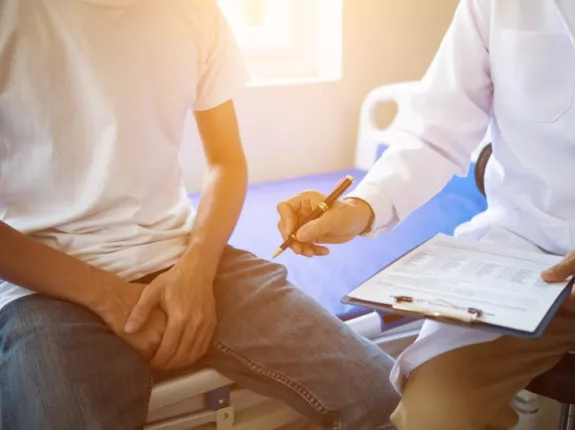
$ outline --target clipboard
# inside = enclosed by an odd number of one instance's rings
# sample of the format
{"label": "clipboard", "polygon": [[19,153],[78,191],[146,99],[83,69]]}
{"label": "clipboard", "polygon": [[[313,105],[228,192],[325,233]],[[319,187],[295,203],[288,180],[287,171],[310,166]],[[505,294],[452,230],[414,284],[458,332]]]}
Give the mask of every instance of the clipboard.
{"label": "clipboard", "polygon": [[[474,328],[503,335],[527,339],[535,339],[541,337],[551,321],[569,295],[575,283],[575,278],[572,278],[557,297],[535,330],[531,332],[497,325],[481,321],[483,310],[476,308],[465,308],[454,306],[444,306],[443,309],[419,306],[416,298],[405,295],[394,296],[395,303],[391,304],[362,300],[348,296],[343,297],[341,303],[372,309],[383,314],[394,314],[416,319],[427,319],[463,327]],[[397,258],[365,281],[364,284],[392,265],[410,254],[429,241],[426,241]]]}
{"label": "clipboard", "polygon": [[475,328],[504,335],[528,339],[535,339],[541,337],[549,324],[560,308],[563,302],[567,299],[574,284],[573,279],[563,290],[549,310],[545,317],[534,332],[521,331],[482,322],[479,319],[479,315],[469,311],[468,314],[457,312],[447,312],[435,309],[426,309],[413,307],[406,305],[390,305],[360,300],[352,298],[347,296],[342,299],[342,303],[357,306],[368,308],[387,314],[395,314],[417,319],[426,319],[469,328]]}

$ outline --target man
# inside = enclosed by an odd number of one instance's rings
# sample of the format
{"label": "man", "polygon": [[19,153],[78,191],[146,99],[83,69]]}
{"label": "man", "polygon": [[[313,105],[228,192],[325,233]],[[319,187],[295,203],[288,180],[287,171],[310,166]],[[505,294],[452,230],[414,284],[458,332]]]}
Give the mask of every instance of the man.
{"label": "man", "polygon": [[[249,389],[281,398],[324,429],[384,429],[395,404],[395,393],[373,375],[389,373],[391,360],[374,345],[365,341],[286,281],[285,269],[225,245],[239,216],[246,190],[246,167],[231,99],[246,79],[238,48],[214,0],[66,0],[62,1],[0,0],[0,277],[5,280],[0,287],[0,429],[131,430],[144,426],[151,387],[151,368],[158,372],[185,368],[200,359]],[[209,168],[198,211],[194,213],[185,194],[178,158],[184,121],[189,108],[194,110]]]}
{"label": "man", "polygon": [[[441,190],[453,174],[465,175],[472,153],[491,126],[494,154],[487,167],[486,182],[488,209],[458,229],[456,234],[477,240],[566,256],[563,263],[543,273],[541,277],[550,282],[562,281],[575,273],[575,188],[572,178],[575,159],[575,3],[565,0],[461,0],[449,30],[418,92],[405,107],[388,149],[354,192],[318,220],[300,229],[294,251],[306,255],[320,254],[326,251],[309,244],[345,242],[362,232],[373,235],[387,231]],[[515,425],[517,419],[508,402],[536,376],[551,368],[570,350],[575,348],[575,315],[567,311],[574,308],[575,298],[571,297],[540,340],[523,340],[427,322],[417,342],[400,356],[393,373],[394,383],[402,394],[402,400],[392,420],[399,430],[509,430]],[[280,205],[281,229],[284,236],[294,227],[294,212],[301,215],[321,197],[316,193],[306,193]]]}

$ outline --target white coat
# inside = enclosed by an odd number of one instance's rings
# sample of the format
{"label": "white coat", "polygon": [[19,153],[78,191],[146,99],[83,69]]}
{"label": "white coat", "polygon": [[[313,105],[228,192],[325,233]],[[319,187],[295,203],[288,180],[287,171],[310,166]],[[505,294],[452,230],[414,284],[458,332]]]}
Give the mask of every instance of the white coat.
{"label": "white coat", "polygon": [[[490,128],[494,151],[485,177],[488,209],[458,229],[455,234],[487,241],[564,255],[575,247],[575,3],[571,0],[462,0],[457,10],[451,26],[430,68],[422,81],[421,92],[415,95],[398,121],[389,148],[353,194],[370,202],[376,214],[374,235],[387,231],[440,191],[454,174],[466,174],[472,153]],[[392,381],[400,392],[406,377],[415,367],[441,353],[468,345],[494,340],[498,335],[427,321],[416,343],[401,355],[392,373]]]}

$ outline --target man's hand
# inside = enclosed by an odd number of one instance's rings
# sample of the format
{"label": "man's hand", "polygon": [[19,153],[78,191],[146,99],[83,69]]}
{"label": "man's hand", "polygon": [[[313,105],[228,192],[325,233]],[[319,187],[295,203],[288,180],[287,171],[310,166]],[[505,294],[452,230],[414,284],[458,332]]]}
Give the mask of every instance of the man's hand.
{"label": "man's hand", "polygon": [[114,285],[114,289],[107,295],[106,302],[101,308],[95,310],[117,335],[128,343],[134,348],[145,358],[150,361],[154,356],[159,347],[167,325],[167,318],[164,312],[160,309],[154,309],[150,314],[144,326],[138,332],[130,334],[124,330],[125,325],[132,310],[138,301],[144,290],[145,286],[141,284],[125,283],[123,282],[118,285]]}
{"label": "man's hand", "polygon": [[151,323],[155,311],[161,309],[167,316],[167,326],[159,348],[152,359],[152,367],[156,370],[165,370],[181,368],[194,363],[206,353],[212,339],[216,326],[215,300],[213,293],[213,278],[205,275],[200,258],[192,260],[183,260],[170,270],[158,276],[154,281],[144,288],[143,292],[138,302],[131,312],[125,327],[126,332],[132,335],[136,335]]}
{"label": "man's hand", "polygon": [[278,227],[285,241],[297,229],[297,242],[292,243],[291,248],[295,253],[309,257],[327,255],[330,251],[325,247],[317,244],[337,244],[346,242],[354,238],[366,229],[373,215],[372,209],[367,203],[357,199],[345,199],[334,202],[328,210],[319,218],[304,225],[302,224],[306,218],[320,202],[324,199],[325,195],[315,191],[307,191],[279,204],[277,208],[280,215]]}

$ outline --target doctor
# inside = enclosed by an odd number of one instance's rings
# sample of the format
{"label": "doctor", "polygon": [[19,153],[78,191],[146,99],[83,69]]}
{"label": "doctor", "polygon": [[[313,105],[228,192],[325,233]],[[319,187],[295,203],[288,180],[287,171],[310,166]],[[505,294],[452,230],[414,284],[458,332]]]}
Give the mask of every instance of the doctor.
{"label": "doctor", "polygon": [[[455,234],[477,240],[565,256],[563,264],[541,274],[549,282],[560,281],[575,273],[575,260],[568,255],[575,247],[575,2],[564,0],[462,0],[438,53],[422,82],[421,92],[411,99],[406,114],[399,121],[390,147],[354,192],[319,219],[300,228],[293,251],[306,256],[323,255],[328,251],[320,244],[345,242],[360,234],[371,236],[387,232],[442,189],[454,174],[465,175],[471,155],[491,125],[494,152],[486,173],[487,210],[459,228]],[[392,372],[392,380],[404,398],[392,417],[399,430],[509,430],[517,423],[517,416],[508,405],[510,400],[536,376],[551,368],[570,350],[575,348],[575,315],[567,312],[572,303],[567,303],[541,339],[522,340],[429,322],[424,327],[417,342],[402,354]],[[296,219],[320,201],[322,194],[307,192],[279,204],[281,233],[285,236],[296,226]]]}

